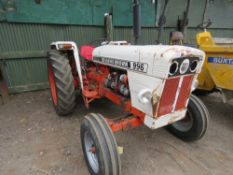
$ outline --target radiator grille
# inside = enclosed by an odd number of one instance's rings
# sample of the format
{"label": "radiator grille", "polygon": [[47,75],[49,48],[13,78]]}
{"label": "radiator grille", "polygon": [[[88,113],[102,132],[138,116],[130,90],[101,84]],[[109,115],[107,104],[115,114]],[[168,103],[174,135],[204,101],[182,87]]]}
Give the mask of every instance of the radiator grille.
{"label": "radiator grille", "polygon": [[191,89],[193,79],[193,75],[188,75],[190,76],[179,77],[167,79],[165,83],[161,98],[159,103],[158,106],[154,106],[154,116],[158,116],[157,117],[168,114],[175,111],[182,109],[186,107],[186,103],[189,97]]}
{"label": "radiator grille", "polygon": [[177,78],[168,79],[166,80],[163,91],[158,108],[158,111],[157,116],[159,116],[167,114],[171,112],[172,112],[173,105],[175,100],[176,93],[178,88],[180,77],[175,77]]}
{"label": "radiator grille", "polygon": [[193,76],[187,76],[185,77],[184,77],[181,87],[178,98],[176,105],[175,110],[184,109],[182,108],[186,107],[186,102],[189,97],[191,89],[192,82],[193,78]]}

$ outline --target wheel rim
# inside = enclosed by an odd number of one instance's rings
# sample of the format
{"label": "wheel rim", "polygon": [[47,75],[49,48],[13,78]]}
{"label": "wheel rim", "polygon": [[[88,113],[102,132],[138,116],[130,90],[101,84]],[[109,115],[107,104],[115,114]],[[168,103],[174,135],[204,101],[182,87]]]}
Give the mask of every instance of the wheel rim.
{"label": "wheel rim", "polygon": [[49,80],[51,93],[54,104],[57,105],[58,100],[57,95],[56,87],[55,82],[54,73],[52,67],[52,66],[49,62],[48,67]]}
{"label": "wheel rim", "polygon": [[174,127],[178,130],[182,132],[186,132],[190,130],[192,128],[193,124],[193,119],[192,115],[190,111],[187,111],[187,113],[184,119],[181,120],[176,122],[173,124],[171,125]]}
{"label": "wheel rim", "polygon": [[89,132],[85,132],[84,137],[85,153],[87,156],[88,161],[93,171],[96,173],[99,171],[99,164],[96,152],[96,148],[93,140],[92,137],[91,137]]}

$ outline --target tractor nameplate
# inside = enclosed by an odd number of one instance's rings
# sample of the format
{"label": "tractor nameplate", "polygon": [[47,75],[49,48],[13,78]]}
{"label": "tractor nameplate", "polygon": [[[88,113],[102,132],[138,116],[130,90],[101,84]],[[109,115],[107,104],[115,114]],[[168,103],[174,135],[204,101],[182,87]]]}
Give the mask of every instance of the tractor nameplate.
{"label": "tractor nameplate", "polygon": [[148,67],[147,63],[136,62],[132,61],[128,61],[117,59],[101,57],[94,57],[93,60],[99,62],[101,62],[108,65],[115,65],[115,66],[123,68],[132,70],[142,72],[147,73],[147,69]]}

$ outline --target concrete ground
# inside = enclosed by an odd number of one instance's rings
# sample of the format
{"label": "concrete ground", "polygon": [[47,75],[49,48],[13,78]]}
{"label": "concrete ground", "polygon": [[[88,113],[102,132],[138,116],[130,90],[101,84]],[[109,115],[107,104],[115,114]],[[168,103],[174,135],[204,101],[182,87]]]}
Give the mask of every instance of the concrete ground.
{"label": "concrete ground", "polygon": [[[83,116],[89,112],[98,112],[108,116],[116,116],[120,115],[119,109],[106,100],[94,101],[88,111],[80,102],[71,118],[61,118],[56,115],[53,109],[50,97],[49,91],[41,91],[12,96],[10,102],[0,107],[0,175],[89,175],[83,157],[79,135],[80,123]],[[150,130],[144,126],[130,131],[116,134],[117,141],[119,145],[124,147],[124,153],[121,157],[122,165],[122,175],[187,175],[233,175],[233,110],[232,105],[222,103],[218,95],[214,94],[202,98],[211,113],[211,122],[208,131],[203,139],[194,143],[186,143],[174,137],[164,129]]]}

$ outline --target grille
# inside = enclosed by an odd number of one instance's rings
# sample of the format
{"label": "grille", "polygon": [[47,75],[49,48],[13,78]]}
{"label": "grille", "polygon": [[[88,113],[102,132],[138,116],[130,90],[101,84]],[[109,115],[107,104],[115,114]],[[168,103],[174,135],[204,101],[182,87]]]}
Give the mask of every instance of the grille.
{"label": "grille", "polygon": [[154,116],[158,116],[157,117],[168,114],[175,111],[182,109],[186,107],[186,103],[189,97],[191,89],[191,87],[193,79],[193,75],[189,75],[189,76],[178,77],[167,79],[165,83],[161,98],[159,103],[158,106],[154,106]]}
{"label": "grille", "polygon": [[193,77],[194,76],[185,76],[182,83],[178,98],[176,105],[175,110],[178,110],[183,108],[186,107],[187,98],[188,99],[190,94],[191,88]]}
{"label": "grille", "polygon": [[167,79],[165,83],[163,91],[158,108],[158,111],[157,116],[159,116],[167,114],[171,112],[172,110],[175,99],[176,93],[178,88],[180,77],[175,78]]}

